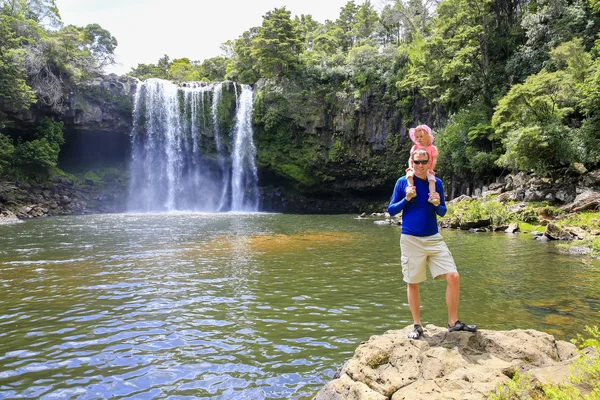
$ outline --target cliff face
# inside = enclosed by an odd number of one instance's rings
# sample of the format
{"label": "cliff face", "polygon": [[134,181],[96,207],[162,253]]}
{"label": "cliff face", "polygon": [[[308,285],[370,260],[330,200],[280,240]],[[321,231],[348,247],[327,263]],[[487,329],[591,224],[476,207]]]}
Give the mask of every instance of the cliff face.
{"label": "cliff face", "polygon": [[335,88],[309,83],[305,85],[286,79],[260,81],[257,85],[257,96],[254,120],[258,162],[264,173],[270,174],[268,181],[290,196],[300,196],[325,205],[326,201],[342,198],[350,201],[341,205],[357,211],[361,203],[367,203],[388,198],[396,179],[404,174],[410,146],[401,120],[394,111],[393,100],[383,98],[381,93],[357,94],[341,87]]}
{"label": "cliff face", "polygon": [[89,169],[95,167],[117,167],[122,168],[129,161],[131,150],[131,142],[133,102],[138,80],[130,77],[112,74],[94,80],[75,89],[69,96],[65,113],[57,118],[65,122],[65,145],[61,148],[60,161],[60,167],[72,170]]}
{"label": "cliff face", "polygon": [[123,134],[128,135],[132,129],[133,98],[139,81],[135,78],[112,74],[96,79],[79,87],[69,94],[67,109],[61,119],[65,124],[67,131],[76,131],[81,133],[92,132],[102,132],[110,134]]}

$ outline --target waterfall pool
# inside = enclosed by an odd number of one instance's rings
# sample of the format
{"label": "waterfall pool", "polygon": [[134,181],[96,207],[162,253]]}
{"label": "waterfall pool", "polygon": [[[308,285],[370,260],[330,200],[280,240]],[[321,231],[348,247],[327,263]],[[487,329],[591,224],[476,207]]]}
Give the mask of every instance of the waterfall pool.
{"label": "waterfall pool", "polygon": [[[350,216],[311,216],[253,213],[169,213],[72,216],[30,220],[20,224],[0,226],[0,398],[118,398],[307,399],[314,395],[363,340],[390,329],[401,328],[411,323],[399,261],[399,227],[374,225],[372,220],[357,220]],[[584,325],[600,325],[600,264],[597,260],[560,254],[553,243],[534,242],[529,235],[479,234],[442,230],[462,275],[460,317],[485,329],[535,328],[568,340],[583,332]],[[444,283],[429,280],[422,285],[422,322],[445,325]]]}

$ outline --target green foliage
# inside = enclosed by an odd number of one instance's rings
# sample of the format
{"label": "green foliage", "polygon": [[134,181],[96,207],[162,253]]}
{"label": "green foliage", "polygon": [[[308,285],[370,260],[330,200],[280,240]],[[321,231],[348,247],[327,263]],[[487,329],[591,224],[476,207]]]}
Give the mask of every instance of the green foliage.
{"label": "green foliage", "polygon": [[14,161],[13,159],[15,150],[12,140],[8,137],[0,133],[0,175],[6,174],[8,170]]}
{"label": "green foliage", "polygon": [[302,50],[302,40],[301,33],[297,26],[297,22],[291,19],[291,13],[284,8],[271,10],[263,17],[263,21],[257,35],[252,41],[252,47],[251,54],[256,58],[260,70],[261,76],[268,78],[278,76],[282,76],[292,71],[296,70],[299,64],[299,55]]}
{"label": "green foliage", "polygon": [[227,58],[219,56],[215,57],[209,58],[202,62],[201,67],[202,79],[214,82],[217,81],[223,81],[227,73],[227,68],[229,61]]}
{"label": "green foliage", "polygon": [[228,67],[226,78],[236,80],[242,83],[254,83],[259,79],[260,75],[257,58],[253,53],[253,49],[252,45],[253,41],[258,35],[259,28],[255,27],[244,32],[233,44],[234,56],[230,68]]}
{"label": "green foliage", "polygon": [[339,163],[343,162],[346,158],[346,150],[342,141],[340,140],[336,140],[333,145],[330,151],[329,150],[329,155],[328,159],[333,162],[337,162]]}
{"label": "green foliage", "polygon": [[16,162],[26,169],[31,170],[36,173],[40,173],[48,175],[52,168],[56,167],[58,163],[58,157],[60,150],[60,146],[64,143],[63,130],[63,122],[55,122],[48,118],[44,118],[41,122],[34,139],[33,140],[21,143],[17,147],[15,152],[16,158]]}
{"label": "green foliage", "polygon": [[179,82],[190,81],[200,81],[202,77],[201,71],[202,67],[199,65],[193,65],[188,58],[183,58],[179,59],[174,59],[169,65],[167,75],[168,79]]}
{"label": "green foliage", "polygon": [[541,174],[546,174],[554,169],[568,164],[574,153],[569,135],[572,129],[565,124],[565,120],[574,110],[576,95],[574,88],[575,84],[573,76],[564,71],[548,72],[543,70],[539,74],[530,76],[523,84],[514,85],[505,97],[500,100],[492,119],[492,124],[496,129],[496,133],[502,137],[506,151],[497,162],[501,165],[514,169],[532,169]]}
{"label": "green foliage", "polygon": [[515,370],[511,380],[504,384],[498,384],[495,392],[490,394],[488,398],[491,400],[502,400],[525,399],[541,399],[540,393],[539,393],[537,388],[532,385],[531,380],[531,376],[527,374],[524,375],[520,374],[518,370]]}
{"label": "green foliage", "polygon": [[600,213],[589,211],[585,211],[577,213],[568,215],[560,219],[559,224],[560,226],[566,225],[577,226],[589,231],[595,229],[600,229]]}
{"label": "green foliage", "polygon": [[451,221],[472,221],[472,222],[485,220],[489,220],[491,226],[500,226],[504,225],[511,220],[511,216],[504,204],[494,200],[481,201],[477,199],[471,199],[448,205],[448,212],[444,219]]}
{"label": "green foliage", "polygon": [[475,106],[469,109],[465,109],[451,117],[446,127],[438,133],[435,143],[439,150],[437,168],[441,176],[452,176],[459,181],[468,179],[473,176],[478,177],[490,176],[496,172],[495,162],[502,153],[503,147],[497,135],[488,123],[488,112],[484,106]]}
{"label": "green foliage", "polygon": [[27,77],[26,70],[22,65],[25,55],[21,46],[21,40],[12,27],[18,19],[10,14],[9,4],[4,2],[0,4],[0,118],[0,128],[2,128],[6,119],[6,112],[26,110],[35,100],[35,95],[32,89],[26,82]]}

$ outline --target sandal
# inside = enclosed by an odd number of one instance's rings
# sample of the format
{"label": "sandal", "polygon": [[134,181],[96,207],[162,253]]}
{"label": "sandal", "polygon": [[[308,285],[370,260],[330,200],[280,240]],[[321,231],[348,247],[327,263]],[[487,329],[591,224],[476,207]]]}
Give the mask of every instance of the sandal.
{"label": "sandal", "polygon": [[452,326],[448,325],[448,331],[451,332],[463,331],[472,332],[476,332],[477,330],[477,326],[475,325],[468,325],[464,323],[459,320],[458,319],[454,326]]}
{"label": "sandal", "polygon": [[414,327],[412,331],[408,333],[408,338],[411,339],[419,339],[423,333],[424,332],[422,326],[418,324],[414,324]]}

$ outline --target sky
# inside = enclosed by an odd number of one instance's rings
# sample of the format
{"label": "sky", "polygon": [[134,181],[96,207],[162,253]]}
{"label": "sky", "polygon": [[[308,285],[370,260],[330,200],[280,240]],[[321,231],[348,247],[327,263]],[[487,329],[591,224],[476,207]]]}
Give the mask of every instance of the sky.
{"label": "sky", "polygon": [[[97,23],[112,34],[118,40],[118,46],[115,52],[117,65],[107,68],[105,72],[126,73],[139,64],[156,63],[165,53],[172,59],[186,57],[193,61],[223,55],[220,46],[223,42],[236,39],[245,31],[252,27],[261,25],[263,15],[275,8],[286,7],[292,15],[311,14],[316,21],[323,22],[328,19],[335,20],[348,0],[172,0],[56,0],[64,25],[85,26],[92,23]],[[355,4],[362,4],[363,0],[357,0]],[[372,1],[373,6],[377,7],[377,1]]]}

